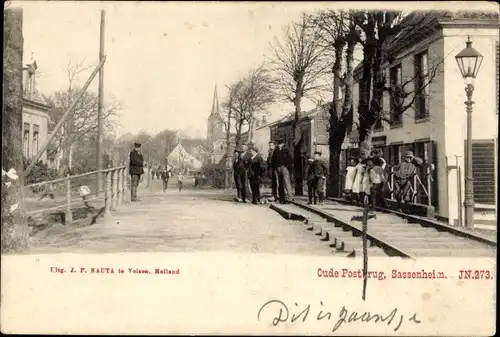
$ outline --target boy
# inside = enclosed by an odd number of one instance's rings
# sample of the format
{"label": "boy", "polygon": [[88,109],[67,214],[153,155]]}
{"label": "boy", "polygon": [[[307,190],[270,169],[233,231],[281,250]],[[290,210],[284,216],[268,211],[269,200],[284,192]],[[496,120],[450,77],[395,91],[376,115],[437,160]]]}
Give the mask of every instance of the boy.
{"label": "boy", "polygon": [[[309,193],[309,204],[312,204],[313,200],[313,194],[316,194],[317,194],[319,199],[319,203],[322,204],[324,200],[325,196],[324,190],[324,186],[328,170],[325,164],[321,158],[322,153],[319,151],[314,152],[314,160],[309,166],[307,174],[308,180],[313,191]],[[316,196],[314,195],[314,201],[316,204]]]}

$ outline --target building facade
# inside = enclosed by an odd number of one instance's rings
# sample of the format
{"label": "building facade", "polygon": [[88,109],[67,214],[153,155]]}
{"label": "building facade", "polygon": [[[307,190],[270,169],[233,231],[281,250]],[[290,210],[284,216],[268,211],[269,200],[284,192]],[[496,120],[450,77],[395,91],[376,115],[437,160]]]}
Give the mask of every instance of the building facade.
{"label": "building facade", "polygon": [[[23,71],[23,84],[24,88],[23,93],[23,128],[22,132],[23,136],[23,154],[25,158],[32,159],[39,151],[46,141],[48,136],[49,112],[50,108],[46,103],[42,96],[36,89],[36,76],[37,64],[34,60],[32,64],[27,64]],[[47,154],[46,150],[39,159],[43,162],[47,162]]]}
{"label": "building facade", "polygon": [[[474,190],[476,204],[488,204],[496,206],[498,117],[498,58],[499,24],[498,15],[480,15],[469,13],[432,12],[415,14],[410,23],[411,29],[404,30],[388,44],[386,53],[394,57],[384,65],[387,75],[387,84],[409,84],[410,90],[424,87],[423,83],[431,82],[422,90],[418,90],[418,94],[410,108],[400,115],[394,115],[389,94],[384,95],[383,110],[389,112],[385,117],[392,122],[378,121],[373,136],[373,146],[382,150],[390,166],[400,162],[403,151],[412,151],[427,162],[434,165],[434,169],[419,174],[419,182],[415,186],[416,202],[434,206],[438,215],[454,224],[463,210],[464,188],[464,166],[466,133],[465,86],[454,56],[464,49],[468,34],[473,42],[473,47],[484,56],[481,68],[475,81],[473,123],[472,121]],[[357,130],[353,130],[344,141],[344,159],[357,152],[358,144]],[[354,120],[358,119],[360,66],[355,71],[355,78],[353,108]]]}
{"label": "building facade", "polygon": [[[304,172],[307,165],[307,159],[312,156],[315,151],[321,151],[324,162],[328,163],[329,159],[328,134],[328,104],[319,105],[313,110],[303,112],[297,128],[298,136],[296,134],[296,139],[301,139],[301,154],[302,172]],[[265,126],[269,128],[270,138],[274,143],[280,140],[284,140],[286,147],[293,153],[294,149],[293,132],[293,113],[277,121]]]}

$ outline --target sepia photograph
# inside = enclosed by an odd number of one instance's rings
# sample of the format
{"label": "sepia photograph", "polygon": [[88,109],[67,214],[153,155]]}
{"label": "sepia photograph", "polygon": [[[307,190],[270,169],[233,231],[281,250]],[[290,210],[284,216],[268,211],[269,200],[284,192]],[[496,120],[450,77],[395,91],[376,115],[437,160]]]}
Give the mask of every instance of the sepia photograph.
{"label": "sepia photograph", "polygon": [[[495,334],[496,292],[499,79],[499,6],[488,2],[392,3],[381,9],[377,3],[323,2],[165,2],[7,1],[4,8],[2,144],[2,333],[108,334],[206,334],[485,335]],[[29,324],[22,320],[26,311],[38,317]],[[64,322],[53,320],[61,315],[72,317]],[[457,308],[467,302],[473,311]]]}

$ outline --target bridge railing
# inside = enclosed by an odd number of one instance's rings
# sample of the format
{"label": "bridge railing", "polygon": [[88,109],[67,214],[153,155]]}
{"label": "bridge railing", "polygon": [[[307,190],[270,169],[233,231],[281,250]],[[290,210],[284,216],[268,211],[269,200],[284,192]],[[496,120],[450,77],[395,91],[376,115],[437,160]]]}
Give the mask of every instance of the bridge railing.
{"label": "bridge railing", "polygon": [[[79,207],[83,206],[88,207],[94,203],[98,207],[91,207],[103,209],[104,216],[108,214],[122,204],[130,201],[130,179],[127,173],[127,167],[124,165],[75,175],[71,175],[53,180],[30,184],[24,186],[24,200],[26,212],[26,216],[30,217],[60,210],[64,215],[64,223],[67,224],[73,222],[73,211]],[[97,191],[97,175],[102,172],[104,182],[102,190]]]}

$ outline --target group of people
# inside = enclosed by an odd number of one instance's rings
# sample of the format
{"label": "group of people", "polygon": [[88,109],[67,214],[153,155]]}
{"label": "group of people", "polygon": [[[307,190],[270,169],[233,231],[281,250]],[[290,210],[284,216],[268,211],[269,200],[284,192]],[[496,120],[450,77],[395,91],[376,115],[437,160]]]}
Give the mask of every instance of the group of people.
{"label": "group of people", "polygon": [[250,144],[244,144],[234,152],[233,169],[234,179],[237,191],[237,200],[241,202],[248,202],[251,196],[251,202],[254,204],[262,203],[261,196],[261,188],[263,179],[267,176],[271,178],[272,186],[272,196],[275,201],[280,201],[280,203],[289,203],[293,198],[290,178],[291,162],[291,156],[289,151],[284,146],[284,140],[279,140],[277,147],[274,142],[269,142],[269,151],[267,159],[267,168],[258,148]]}
{"label": "group of people", "polygon": [[[371,211],[373,212],[377,206],[387,208],[384,187],[388,177],[386,169],[387,164],[379,150],[375,150],[368,154],[362,151],[358,158],[351,158],[348,166],[346,169],[344,192],[347,197],[354,202],[359,203],[368,203]],[[393,170],[394,184],[394,188],[393,192],[398,206],[398,210],[402,212],[402,202],[408,202],[411,198],[410,192],[413,180],[420,167],[424,166],[424,162],[421,158],[415,157],[411,151],[407,151],[402,162],[396,165]]]}

